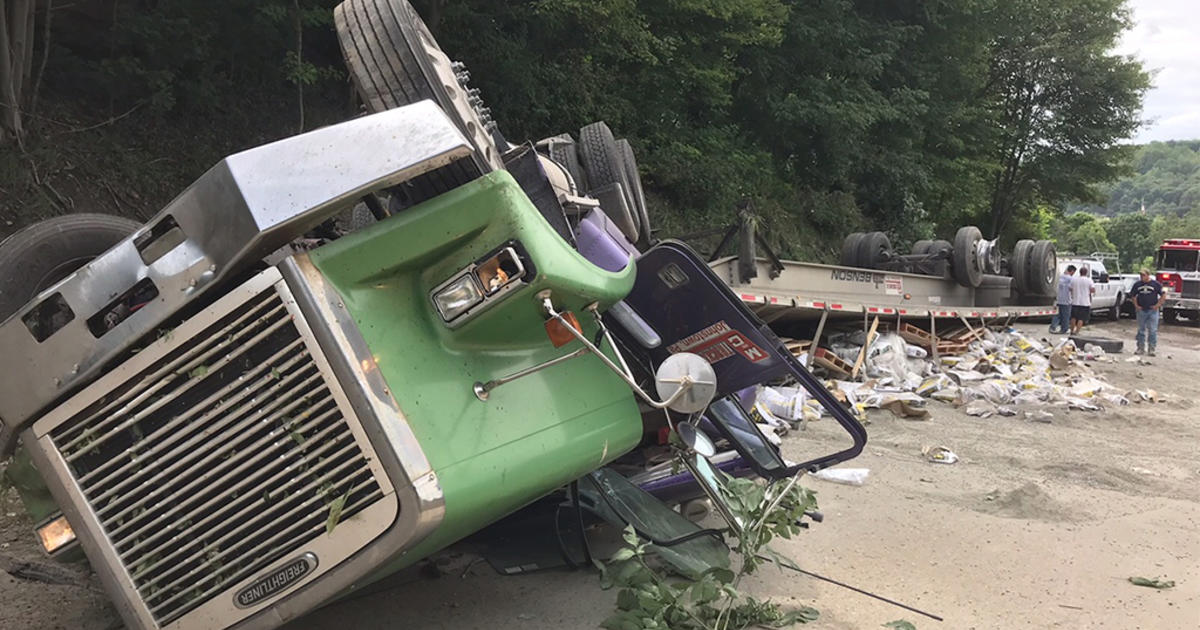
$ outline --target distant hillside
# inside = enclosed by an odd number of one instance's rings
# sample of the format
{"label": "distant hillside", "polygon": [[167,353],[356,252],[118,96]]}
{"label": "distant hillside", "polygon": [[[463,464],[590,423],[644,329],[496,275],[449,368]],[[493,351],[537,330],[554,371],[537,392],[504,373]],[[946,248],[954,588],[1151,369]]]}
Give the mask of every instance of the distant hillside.
{"label": "distant hillside", "polygon": [[1091,206],[1072,208],[1088,211],[1101,216],[1111,216],[1140,211],[1144,202],[1147,214],[1183,216],[1194,210],[1200,210],[1200,140],[1184,141],[1155,142],[1139,147],[1134,159],[1135,174],[1114,183],[1109,190],[1109,198],[1106,206]]}

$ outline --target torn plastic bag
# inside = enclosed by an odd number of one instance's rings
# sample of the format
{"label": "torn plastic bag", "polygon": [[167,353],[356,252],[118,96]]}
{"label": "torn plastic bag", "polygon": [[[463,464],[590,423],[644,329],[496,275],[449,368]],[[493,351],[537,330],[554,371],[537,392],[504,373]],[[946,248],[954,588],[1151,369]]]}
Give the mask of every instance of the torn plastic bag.
{"label": "torn plastic bag", "polygon": [[1068,393],[1070,396],[1084,398],[1093,396],[1103,391],[1108,388],[1107,384],[1094,378],[1084,378],[1069,388]]}
{"label": "torn plastic bag", "polygon": [[982,399],[997,404],[1007,404],[1013,402],[1013,386],[1011,382],[998,379],[994,379],[980,383],[974,383],[963,387],[962,393],[965,399],[969,400]]}
{"label": "torn plastic bag", "polygon": [[1130,404],[1129,399],[1119,393],[1105,392],[1098,394],[1100,398],[1113,405],[1122,406]]}
{"label": "torn plastic bag", "polygon": [[762,387],[758,395],[758,400],[763,403],[771,413],[785,420],[798,421],[803,418],[803,409],[808,397],[807,392],[801,388],[783,387]]}
{"label": "torn plastic bag", "polygon": [[811,476],[830,482],[848,485],[859,486],[863,485],[867,480],[869,476],[869,469],[861,468],[826,468],[816,472]]}
{"label": "torn plastic bag", "polygon": [[1090,411],[1102,411],[1104,408],[1091,399],[1067,396],[1066,399],[1068,409],[1072,409]]}
{"label": "torn plastic bag", "polygon": [[943,402],[953,402],[957,400],[961,393],[961,388],[955,385],[951,385],[930,394],[930,398]]}
{"label": "torn plastic bag", "polygon": [[966,370],[956,368],[946,371],[950,376],[955,379],[958,385],[962,386],[987,379],[987,375],[972,369]]}
{"label": "torn plastic bag", "polygon": [[996,413],[996,406],[985,400],[975,400],[965,406],[964,411],[967,415],[984,418],[988,417]]}
{"label": "torn plastic bag", "polygon": [[924,379],[915,390],[916,393],[923,396],[928,396],[938,391],[954,384],[950,376],[943,374],[940,374]]}

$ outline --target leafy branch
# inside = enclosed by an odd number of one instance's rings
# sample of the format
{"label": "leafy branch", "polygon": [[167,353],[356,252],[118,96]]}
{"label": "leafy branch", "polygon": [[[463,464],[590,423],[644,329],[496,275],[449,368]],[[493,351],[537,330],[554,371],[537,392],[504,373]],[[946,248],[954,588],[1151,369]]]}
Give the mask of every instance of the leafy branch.
{"label": "leafy branch", "polygon": [[[720,489],[739,527],[725,532],[732,539],[729,547],[741,558],[736,571],[725,567],[713,567],[696,576],[684,577],[669,575],[653,557],[654,546],[640,539],[632,525],[622,535],[627,546],[618,551],[607,564],[596,562],[601,571],[601,588],[618,587],[616,612],[600,625],[610,630],[636,630],[666,628],[684,630],[739,630],[754,626],[780,628],[817,619],[819,612],[809,606],[785,611],[778,604],[748,596],[738,590],[742,578],[753,573],[766,561],[780,565],[795,564],[767,546],[775,538],[790,539],[800,531],[799,518],[816,507],[815,493],[800,486],[795,479],[765,485],[744,479],[736,479],[720,474]],[[686,546],[675,547],[676,553],[687,553]]]}

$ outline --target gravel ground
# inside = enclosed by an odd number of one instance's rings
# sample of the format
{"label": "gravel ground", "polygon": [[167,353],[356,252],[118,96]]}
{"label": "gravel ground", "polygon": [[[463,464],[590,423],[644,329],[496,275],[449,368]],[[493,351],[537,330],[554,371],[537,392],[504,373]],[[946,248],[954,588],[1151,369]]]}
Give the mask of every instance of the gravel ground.
{"label": "gravel ground", "polygon": [[[873,628],[902,617],[922,628],[1078,628],[1163,629],[1200,627],[1200,428],[1193,401],[1200,398],[1200,328],[1167,325],[1161,330],[1160,355],[1149,365],[1098,363],[1093,367],[1113,384],[1130,390],[1151,387],[1167,395],[1166,401],[1091,412],[1054,410],[1050,423],[1032,422],[1021,417],[970,418],[948,404],[932,403],[929,421],[902,420],[885,411],[871,412],[870,443],[862,456],[845,466],[870,468],[869,482],[859,488],[811,480],[827,520],[781,548],[809,569],[945,617],[943,624],[814,579],[767,569],[746,585],[748,591],[784,602],[814,606],[823,613],[811,628],[842,629]],[[329,606],[289,625],[288,629],[398,628],[512,629],[593,628],[612,610],[614,594],[600,590],[594,573],[553,571],[517,577],[499,577],[485,563],[471,564],[466,556],[445,556],[451,567],[436,579],[417,574],[405,576],[375,592]],[[121,625],[91,577],[70,573],[53,576],[61,585],[29,580],[21,564],[40,558],[15,495],[7,496],[0,519],[0,628],[107,630]],[[829,421],[785,437],[785,452],[793,457],[832,445],[838,433]],[[929,463],[921,457],[922,446],[950,447],[962,460],[950,466]],[[1094,326],[1093,332],[1132,340],[1134,323],[1127,320]],[[1129,584],[1131,575],[1175,579],[1177,587],[1161,591]],[[1043,326],[1026,326],[1026,331],[1042,336]]]}

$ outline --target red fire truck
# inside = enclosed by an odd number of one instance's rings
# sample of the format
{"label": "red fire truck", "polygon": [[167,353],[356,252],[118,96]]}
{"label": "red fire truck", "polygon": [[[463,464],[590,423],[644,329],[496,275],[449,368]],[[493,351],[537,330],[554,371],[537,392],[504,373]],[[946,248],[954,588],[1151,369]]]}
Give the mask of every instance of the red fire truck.
{"label": "red fire truck", "polygon": [[1167,291],[1167,298],[1163,306],[1163,316],[1166,321],[1174,321],[1180,314],[1194,321],[1200,321],[1200,239],[1166,239],[1158,250],[1156,258],[1157,278]]}

